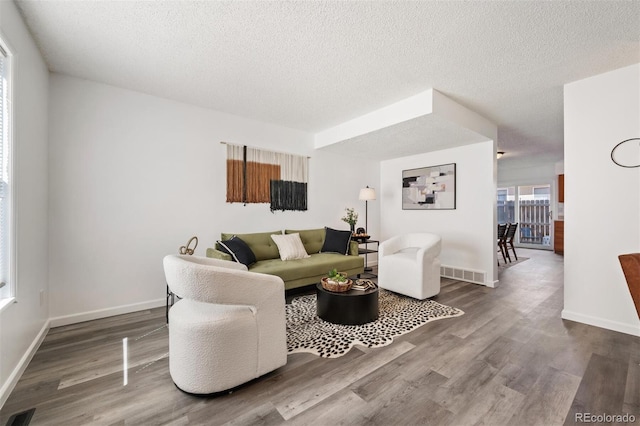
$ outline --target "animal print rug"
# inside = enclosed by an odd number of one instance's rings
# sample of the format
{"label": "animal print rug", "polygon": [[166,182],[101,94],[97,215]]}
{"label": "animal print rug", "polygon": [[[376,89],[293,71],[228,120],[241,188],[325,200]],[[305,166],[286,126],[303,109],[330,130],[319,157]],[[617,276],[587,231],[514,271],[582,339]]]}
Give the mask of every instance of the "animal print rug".
{"label": "animal print rug", "polygon": [[286,306],[287,334],[288,353],[309,352],[321,357],[334,358],[344,355],[356,344],[372,348],[389,345],[395,337],[405,334],[431,321],[460,316],[465,313],[461,310],[440,304],[431,300],[417,300],[380,289],[379,294],[379,320],[362,325],[342,325],[334,324],[321,320],[316,313],[316,295],[307,295],[296,298]]}

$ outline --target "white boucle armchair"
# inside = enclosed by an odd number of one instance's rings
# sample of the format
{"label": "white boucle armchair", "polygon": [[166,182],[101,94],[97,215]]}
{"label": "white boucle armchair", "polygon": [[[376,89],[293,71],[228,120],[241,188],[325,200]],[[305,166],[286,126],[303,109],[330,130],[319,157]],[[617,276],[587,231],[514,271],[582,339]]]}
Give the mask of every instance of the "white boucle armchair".
{"label": "white boucle armchair", "polygon": [[421,300],[437,295],[440,291],[440,261],[439,256],[441,249],[441,237],[437,235],[428,233],[411,233],[393,237],[380,243],[378,255],[378,285],[382,288]]}
{"label": "white boucle armchair", "polygon": [[284,283],[280,277],[250,272],[242,264],[204,257],[181,255],[168,255],[163,260],[165,275],[170,290],[181,298],[169,310],[169,367],[171,376],[178,389],[195,394],[207,394],[225,391],[265,374],[286,364],[287,356]]}

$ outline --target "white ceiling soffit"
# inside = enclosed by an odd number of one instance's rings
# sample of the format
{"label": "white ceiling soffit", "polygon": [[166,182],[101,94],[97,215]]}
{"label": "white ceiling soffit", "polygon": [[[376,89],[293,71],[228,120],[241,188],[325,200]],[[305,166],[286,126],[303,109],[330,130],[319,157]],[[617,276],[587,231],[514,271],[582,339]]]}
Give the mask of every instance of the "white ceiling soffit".
{"label": "white ceiling soffit", "polygon": [[322,147],[321,150],[331,152],[337,155],[350,157],[357,160],[362,159],[381,161],[461,146],[479,142],[488,141],[487,137],[452,122],[436,114],[428,114],[374,131]]}
{"label": "white ceiling soffit", "polygon": [[315,135],[315,147],[342,155],[374,160],[383,160],[456,147],[489,140],[497,140],[497,126],[464,106],[458,104],[435,90],[429,90],[422,93],[385,107],[321,132]]}
{"label": "white ceiling soffit", "polygon": [[499,125],[498,146],[510,155],[530,156],[542,153],[562,159],[563,148],[563,84],[640,62],[640,1],[509,1],[505,2],[365,1],[112,1],[15,0],[52,71],[113,85],[301,130],[316,133],[432,88]]}

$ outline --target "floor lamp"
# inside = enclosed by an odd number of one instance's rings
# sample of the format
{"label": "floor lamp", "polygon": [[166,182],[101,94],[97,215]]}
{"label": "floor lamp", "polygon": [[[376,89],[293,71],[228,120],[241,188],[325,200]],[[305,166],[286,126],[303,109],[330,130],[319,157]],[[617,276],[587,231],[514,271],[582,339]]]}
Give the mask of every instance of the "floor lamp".
{"label": "floor lamp", "polygon": [[[368,200],[376,200],[376,193],[374,188],[367,187],[360,190],[359,196],[359,200],[365,200],[365,231],[369,236],[368,223]],[[365,271],[371,271],[372,269],[367,266],[367,253],[366,242],[365,245]]]}

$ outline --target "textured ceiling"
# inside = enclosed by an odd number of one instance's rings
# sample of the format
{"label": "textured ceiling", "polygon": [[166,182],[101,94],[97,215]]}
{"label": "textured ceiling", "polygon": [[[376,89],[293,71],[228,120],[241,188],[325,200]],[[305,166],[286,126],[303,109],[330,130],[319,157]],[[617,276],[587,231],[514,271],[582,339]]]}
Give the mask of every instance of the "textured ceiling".
{"label": "textured ceiling", "polygon": [[563,124],[562,86],[566,83],[640,62],[640,1],[439,2],[233,1],[43,1],[21,0],[17,3],[52,71],[122,87],[302,130],[318,132],[433,87],[499,125],[498,147],[512,156],[546,155],[550,159],[562,158]]}

